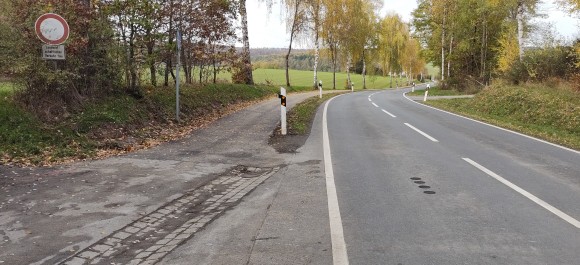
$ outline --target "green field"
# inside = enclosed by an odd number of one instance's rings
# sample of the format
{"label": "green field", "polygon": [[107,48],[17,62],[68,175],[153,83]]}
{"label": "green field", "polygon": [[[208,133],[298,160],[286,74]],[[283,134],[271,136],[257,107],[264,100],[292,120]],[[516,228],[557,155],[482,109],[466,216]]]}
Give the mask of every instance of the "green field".
{"label": "green field", "polygon": [[[253,71],[254,83],[259,84],[278,86],[285,86],[286,82],[284,69],[257,69]],[[313,84],[313,72],[311,71],[289,70],[291,87],[311,87]],[[367,89],[382,89],[390,87],[390,77],[374,76],[367,76]],[[322,81],[323,85],[323,89],[332,89],[333,75],[331,72],[318,72],[318,79]],[[336,89],[345,89],[347,74],[343,72],[337,73],[336,74]],[[354,85],[355,89],[362,89],[363,80],[362,75],[356,74],[351,74],[351,78]],[[217,75],[218,80],[226,82],[231,82],[231,74],[227,72],[223,72]],[[145,72],[142,76],[142,78],[145,83],[149,83],[149,75]],[[406,78],[399,78],[399,86],[406,85]],[[164,76],[158,75],[158,83],[162,82]],[[194,73],[194,82],[198,82],[198,74]],[[393,87],[397,86],[396,82],[397,78],[393,78]],[[182,73],[181,81],[185,80],[183,71]]]}
{"label": "green field", "polygon": [[[264,84],[269,83],[273,85],[286,85],[285,70],[281,69],[256,69],[253,73],[255,82]],[[289,70],[290,82],[292,86],[312,86],[313,82],[313,72],[309,71]],[[367,76],[367,89],[382,89],[390,87],[390,77],[374,76]],[[318,72],[318,79],[322,81],[324,89],[331,89],[333,81],[333,74],[329,72]],[[344,89],[347,78],[347,73],[336,73],[336,89]],[[351,74],[351,79],[354,84],[355,89],[362,89],[363,80],[362,75],[355,74]],[[406,78],[399,78],[399,86],[406,85]],[[393,87],[396,87],[396,77],[393,81]]]}

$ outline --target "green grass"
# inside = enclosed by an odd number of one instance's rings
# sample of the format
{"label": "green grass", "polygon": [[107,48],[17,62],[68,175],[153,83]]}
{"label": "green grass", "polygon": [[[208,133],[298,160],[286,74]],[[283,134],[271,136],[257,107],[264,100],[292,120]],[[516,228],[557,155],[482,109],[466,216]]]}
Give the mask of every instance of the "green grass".
{"label": "green grass", "polygon": [[[451,96],[462,95],[466,95],[467,93],[454,90],[443,90],[438,87],[433,87],[429,89],[429,91],[428,95],[431,96]],[[410,92],[406,95],[413,96],[423,96],[425,92],[424,90],[417,90],[414,92]]]}
{"label": "green grass", "polygon": [[5,97],[10,95],[14,92],[14,88],[12,83],[6,82],[0,82],[0,96],[1,96]]}
{"label": "green grass", "polygon": [[[281,69],[256,69],[253,73],[255,83],[265,84],[269,83],[273,85],[282,86],[286,84],[285,74],[285,70]],[[301,86],[310,87],[313,83],[313,71],[308,71],[290,70],[289,73],[291,86]],[[374,76],[367,76],[367,89],[384,89],[390,87],[390,77]],[[329,72],[318,72],[318,79],[322,81],[324,90],[332,89],[333,79],[333,73]],[[336,89],[345,89],[347,74],[342,72],[340,73],[336,73]],[[351,74],[351,79],[354,84],[354,88],[358,90],[362,89],[363,80],[362,75],[356,74]],[[399,86],[402,86],[406,84],[406,79],[400,77],[399,82]],[[395,87],[397,78],[393,78],[393,87]]]}
{"label": "green grass", "polygon": [[[285,69],[257,69],[253,71],[253,76],[255,84],[282,86],[286,86]],[[291,86],[296,87],[311,87],[313,84],[313,71],[290,70],[289,73]],[[367,89],[384,89],[390,87],[391,77],[375,76],[366,76]],[[330,72],[318,72],[318,79],[322,81],[324,90],[332,89],[333,79],[333,74]],[[343,72],[336,72],[336,89],[345,89],[347,74]],[[356,74],[351,74],[351,79],[356,90],[362,89],[363,80],[362,75]],[[227,72],[222,72],[217,75],[217,79],[223,82],[231,82],[231,74]],[[396,81],[399,80],[399,87],[406,85],[406,78],[393,78],[393,87],[396,87]],[[150,82],[148,73],[144,73],[142,78],[146,83]],[[157,82],[161,84],[164,76],[158,75]],[[184,73],[182,71],[180,80],[184,83]],[[194,81],[198,82],[199,80],[195,78],[198,73],[193,73]]]}
{"label": "green grass", "polygon": [[323,94],[323,98],[319,98],[318,96],[312,97],[298,104],[291,109],[288,113],[287,119],[288,123],[288,134],[293,135],[307,135],[310,131],[311,126],[316,113],[319,106],[327,100],[340,94],[337,93],[331,93],[329,94]]}
{"label": "green grass", "polygon": [[565,89],[535,85],[522,86],[497,86],[486,89],[481,92],[473,99],[459,99],[430,101],[426,102],[433,106],[458,113],[494,124],[576,149],[580,151],[580,93]]}

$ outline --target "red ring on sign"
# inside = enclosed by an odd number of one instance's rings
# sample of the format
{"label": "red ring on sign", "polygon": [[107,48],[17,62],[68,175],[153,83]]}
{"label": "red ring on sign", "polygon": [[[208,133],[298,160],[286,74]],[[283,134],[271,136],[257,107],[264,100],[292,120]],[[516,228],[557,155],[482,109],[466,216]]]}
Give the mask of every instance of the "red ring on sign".
{"label": "red ring on sign", "polygon": [[[65,19],[59,15],[58,14],[50,13],[49,13],[41,15],[36,21],[35,24],[35,29],[36,33],[40,40],[47,44],[52,45],[59,45],[63,43],[68,39],[69,35],[69,26]],[[63,35],[60,39],[56,40],[50,40],[44,37],[41,31],[40,32],[40,27],[43,21],[50,18],[55,19],[61,23],[64,29],[64,31]]]}

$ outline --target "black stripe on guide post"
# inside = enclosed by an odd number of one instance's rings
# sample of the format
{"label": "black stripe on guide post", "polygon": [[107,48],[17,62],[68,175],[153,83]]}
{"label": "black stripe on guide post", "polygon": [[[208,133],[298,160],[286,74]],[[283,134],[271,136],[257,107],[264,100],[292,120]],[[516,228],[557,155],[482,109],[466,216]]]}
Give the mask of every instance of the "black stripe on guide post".
{"label": "black stripe on guide post", "polygon": [[278,96],[281,100],[281,104],[282,106],[286,106],[286,96],[282,95],[279,94]]}

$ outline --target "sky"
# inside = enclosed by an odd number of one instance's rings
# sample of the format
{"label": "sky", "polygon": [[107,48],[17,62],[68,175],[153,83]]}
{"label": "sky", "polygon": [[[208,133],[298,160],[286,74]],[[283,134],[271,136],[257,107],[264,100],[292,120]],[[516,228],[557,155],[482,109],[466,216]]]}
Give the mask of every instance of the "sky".
{"label": "sky", "polygon": [[[289,39],[280,6],[274,5],[270,14],[268,14],[266,4],[262,3],[258,0],[247,0],[248,23],[250,44],[251,48],[287,48],[289,43]],[[552,23],[561,35],[569,39],[580,37],[580,19],[569,16],[569,14],[559,10],[552,0],[544,0],[540,7],[540,11],[548,16],[544,19],[539,21]],[[416,1],[412,0],[384,0],[384,6],[381,13],[394,12],[400,14],[405,21],[410,21],[411,17],[411,13],[417,6]],[[298,44],[294,44],[294,47],[308,48],[304,45]]]}

